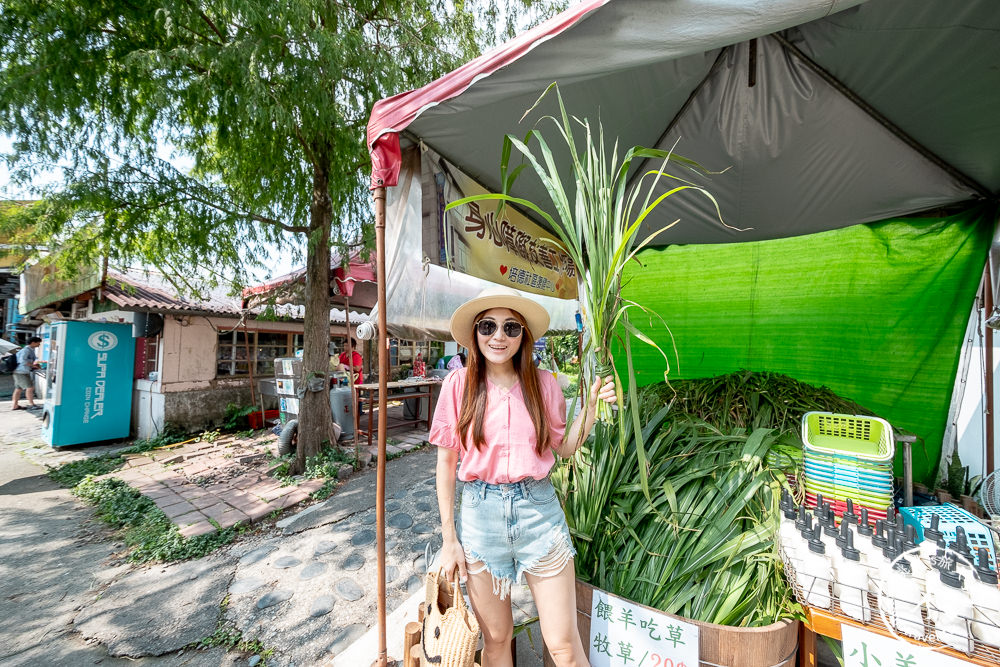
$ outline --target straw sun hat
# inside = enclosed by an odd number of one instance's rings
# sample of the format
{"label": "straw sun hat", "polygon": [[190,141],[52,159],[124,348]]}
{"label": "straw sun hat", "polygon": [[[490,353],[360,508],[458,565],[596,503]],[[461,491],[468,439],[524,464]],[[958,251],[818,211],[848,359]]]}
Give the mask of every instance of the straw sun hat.
{"label": "straw sun hat", "polygon": [[494,308],[506,308],[518,312],[526,322],[533,340],[547,333],[551,318],[545,308],[512,288],[501,286],[492,286],[483,290],[474,298],[466,302],[455,311],[450,320],[450,332],[459,345],[470,349],[476,344],[473,326],[476,317],[479,313]]}

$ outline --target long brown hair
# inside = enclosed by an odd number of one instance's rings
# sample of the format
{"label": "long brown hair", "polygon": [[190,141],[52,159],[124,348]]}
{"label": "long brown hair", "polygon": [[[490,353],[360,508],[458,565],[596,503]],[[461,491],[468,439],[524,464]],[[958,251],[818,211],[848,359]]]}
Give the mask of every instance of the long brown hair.
{"label": "long brown hair", "polygon": [[[486,443],[483,428],[487,401],[486,360],[480,352],[478,334],[473,330],[474,344],[470,347],[460,414],[456,429],[463,443],[467,441],[471,430],[473,446],[478,450]],[[523,327],[520,344],[512,359],[514,367],[519,379],[526,406],[536,431],[536,451],[539,456],[550,446],[550,434],[546,424],[544,408],[538,377],[538,372],[534,364],[532,353],[534,341],[525,320],[519,312],[511,310],[515,318]],[[477,314],[473,321],[477,323],[484,311]]]}

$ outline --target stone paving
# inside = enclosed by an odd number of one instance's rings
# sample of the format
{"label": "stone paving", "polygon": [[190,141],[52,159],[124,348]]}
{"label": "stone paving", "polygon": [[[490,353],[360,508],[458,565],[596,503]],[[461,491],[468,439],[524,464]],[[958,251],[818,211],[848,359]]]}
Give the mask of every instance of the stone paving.
{"label": "stone paving", "polygon": [[[122,469],[99,477],[120,479],[151,499],[178,528],[181,535],[187,537],[206,534],[241,523],[251,523],[307,500],[325,484],[323,479],[302,479],[296,484],[280,481],[269,475],[269,467],[277,450],[275,437],[267,432],[252,438],[223,437],[216,440],[182,443],[140,454],[123,454],[126,462]],[[117,453],[131,446],[128,442],[83,447],[55,448],[39,443],[40,419],[20,419],[18,427],[2,434],[3,441],[18,443],[21,453],[34,462],[50,468],[89,457]],[[390,434],[386,449],[388,457],[398,456],[426,444],[426,428]],[[373,444],[369,456],[362,456],[363,461],[373,460],[377,455],[377,444]],[[353,454],[352,444],[346,440],[340,444],[345,453]],[[348,465],[339,477],[344,478],[352,472]],[[362,442],[362,450],[368,449],[367,442]]]}
{"label": "stone paving", "polygon": [[211,443],[201,442],[139,454],[127,455],[124,468],[105,476],[120,479],[150,498],[179,529],[182,536],[188,537],[205,534],[243,522],[250,523],[306,500],[325,483],[322,479],[303,480],[298,485],[286,485],[268,474],[268,466],[276,449],[273,436],[245,441],[224,438]]}
{"label": "stone paving", "polygon": [[[252,522],[305,501],[326,482],[322,479],[304,479],[295,484],[280,481],[269,475],[268,468],[277,449],[276,441],[271,435],[244,441],[226,438],[210,443],[201,442],[143,454],[126,455],[125,468],[105,476],[119,478],[153,500],[173,523],[179,525],[181,535],[187,537],[209,533],[244,522]],[[425,445],[427,430],[406,432],[386,447],[388,456],[401,454]],[[350,465],[345,465],[344,477],[351,472]]]}
{"label": "stone paving", "polygon": [[[267,663],[278,667],[371,664],[369,645],[376,627],[378,561],[375,540],[375,470],[370,467],[345,479],[330,498],[287,515],[275,524],[199,560],[137,568],[121,565],[111,570],[76,613],[73,635],[106,647],[113,655],[137,656],[163,655],[165,660],[185,660],[192,655],[189,645],[192,637],[209,635],[213,621],[275,650]],[[388,463],[386,497],[386,549],[387,611],[416,609],[427,565],[426,550],[433,554],[442,544],[434,489],[435,449],[425,448]],[[122,473],[139,470],[163,489],[175,489],[164,481],[199,479],[192,465],[215,453],[247,449],[246,443],[228,449],[221,438],[210,447],[195,442],[189,459],[184,448],[163,449],[131,458]],[[0,443],[17,443],[15,448],[31,460],[51,466],[100,453],[120,451],[127,443],[98,448],[54,449],[37,443],[38,430],[26,413],[19,413],[16,426],[8,420],[0,429]],[[389,453],[392,458],[411,450],[426,439],[426,430],[390,433]],[[518,641],[519,666],[540,666],[537,623],[531,636],[522,635]],[[512,592],[518,621],[535,615],[526,586],[515,586]],[[402,641],[403,627],[388,627],[390,647]]]}

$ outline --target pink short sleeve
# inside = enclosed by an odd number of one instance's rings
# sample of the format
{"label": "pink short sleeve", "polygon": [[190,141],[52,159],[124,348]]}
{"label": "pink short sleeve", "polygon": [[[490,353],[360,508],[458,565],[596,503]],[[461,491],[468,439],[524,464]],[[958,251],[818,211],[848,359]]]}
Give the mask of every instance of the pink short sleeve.
{"label": "pink short sleeve", "polygon": [[550,445],[553,449],[561,444],[566,430],[566,403],[562,390],[554,376],[549,371],[539,370],[539,383],[544,404],[546,417],[550,435]]}
{"label": "pink short sleeve", "polygon": [[461,452],[462,448],[461,440],[456,433],[456,427],[459,417],[459,409],[465,384],[466,369],[462,368],[450,373],[443,382],[436,406],[428,439],[431,444]]}

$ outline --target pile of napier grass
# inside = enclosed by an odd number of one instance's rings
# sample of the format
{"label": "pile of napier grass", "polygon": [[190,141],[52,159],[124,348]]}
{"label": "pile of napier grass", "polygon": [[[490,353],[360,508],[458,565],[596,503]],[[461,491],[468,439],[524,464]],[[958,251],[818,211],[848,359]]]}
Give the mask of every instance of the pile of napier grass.
{"label": "pile of napier grass", "polygon": [[742,372],[714,378],[681,381],[641,389],[638,404],[627,406],[620,417],[628,421],[637,409],[649,464],[649,499],[641,490],[634,436],[621,453],[617,429],[598,424],[594,437],[554,472],[578,553],[576,561],[577,577],[628,599],[695,620],[735,626],[763,626],[794,615],[797,607],[782,574],[776,550],[777,506],[786,473],[800,456],[800,416],[811,409],[867,415],[862,408],[833,394],[780,375]]}

